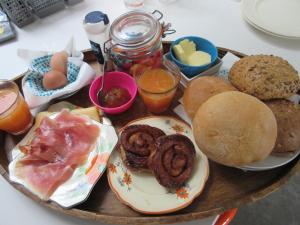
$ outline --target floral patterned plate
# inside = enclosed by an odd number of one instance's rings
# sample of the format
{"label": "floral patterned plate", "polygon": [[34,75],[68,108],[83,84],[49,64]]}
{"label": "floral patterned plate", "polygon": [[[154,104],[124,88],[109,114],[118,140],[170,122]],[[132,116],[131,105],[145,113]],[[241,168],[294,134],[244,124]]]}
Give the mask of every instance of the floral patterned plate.
{"label": "floral patterned plate", "polygon": [[[68,208],[72,207],[86,200],[88,197],[94,186],[104,172],[106,168],[108,159],[111,153],[118,141],[118,138],[114,128],[111,126],[104,125],[93,120],[89,119],[91,123],[98,125],[100,129],[100,134],[98,138],[92,151],[91,151],[85,164],[75,169],[75,170],[71,178],[57,188],[55,192],[51,195],[50,199],[58,204],[63,207]],[[24,185],[28,189],[30,190],[30,187],[21,179],[16,176],[14,172],[15,165],[18,160],[25,155],[19,150],[18,146],[26,144],[33,137],[35,128],[33,127],[24,138],[12,151],[12,157],[13,161],[9,165],[9,169],[10,179],[14,182]],[[57,113],[50,115],[50,118],[54,118],[59,114]]]}
{"label": "floral patterned plate", "polygon": [[161,214],[174,212],[188,206],[202,191],[208,178],[209,170],[208,159],[199,149],[196,144],[193,137],[191,128],[183,122],[171,117],[160,117],[152,116],[133,121],[126,125],[139,124],[145,124],[162,129],[167,134],[172,134],[179,133],[190,138],[194,144],[196,151],[196,159],[194,170],[192,176],[184,186],[173,190],[162,187],[151,173],[143,172],[133,172],[127,169],[120,158],[119,151],[116,149],[110,157],[108,164],[108,170],[107,174],[110,187],[116,195],[120,201],[137,211],[146,214]]}

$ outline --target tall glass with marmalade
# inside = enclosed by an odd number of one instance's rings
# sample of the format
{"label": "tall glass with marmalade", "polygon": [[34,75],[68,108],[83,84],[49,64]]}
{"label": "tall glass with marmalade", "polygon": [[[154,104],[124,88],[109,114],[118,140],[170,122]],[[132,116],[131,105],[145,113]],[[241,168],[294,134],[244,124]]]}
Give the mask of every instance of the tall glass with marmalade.
{"label": "tall glass with marmalade", "polygon": [[6,80],[0,80],[0,129],[9,133],[16,135],[24,133],[31,127],[33,122],[33,118],[31,114],[28,106],[20,92],[18,86],[14,82]]}
{"label": "tall glass with marmalade", "polygon": [[141,97],[144,103],[147,107],[150,112],[158,114],[163,112],[167,110],[171,103],[175,95],[178,85],[179,85],[181,76],[179,68],[172,62],[168,60],[164,59],[162,63],[159,67],[154,67],[148,68],[143,71],[139,74],[135,74],[135,78],[138,86],[138,90]]}

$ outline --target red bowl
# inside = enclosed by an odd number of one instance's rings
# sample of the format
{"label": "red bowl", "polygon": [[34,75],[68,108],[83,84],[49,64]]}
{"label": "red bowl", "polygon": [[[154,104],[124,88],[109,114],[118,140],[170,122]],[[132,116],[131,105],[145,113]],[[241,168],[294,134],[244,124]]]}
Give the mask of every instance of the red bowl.
{"label": "red bowl", "polygon": [[102,106],[99,102],[97,98],[97,94],[99,89],[100,89],[102,82],[102,76],[97,77],[92,83],[89,90],[89,96],[93,104],[108,114],[118,114],[123,112],[129,109],[133,103],[135,98],[137,94],[137,86],[135,81],[133,77],[126,73],[117,71],[112,71],[114,72],[109,72],[105,73],[104,83],[104,87],[103,91],[105,92],[109,90],[114,87],[119,87],[123,88],[127,90],[131,97],[129,101],[122,105],[118,107],[111,108]]}

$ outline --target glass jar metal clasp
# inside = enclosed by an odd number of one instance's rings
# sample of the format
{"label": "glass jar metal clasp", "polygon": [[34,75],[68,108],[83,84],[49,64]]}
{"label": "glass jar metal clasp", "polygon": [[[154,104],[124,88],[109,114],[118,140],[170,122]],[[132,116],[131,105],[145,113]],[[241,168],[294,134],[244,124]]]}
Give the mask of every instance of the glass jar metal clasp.
{"label": "glass jar metal clasp", "polygon": [[[162,38],[166,37],[168,35],[173,34],[177,31],[175,29],[171,29],[171,23],[166,23],[163,21],[162,23],[161,21],[162,31]],[[159,22],[163,17],[163,13],[158,10],[154,10],[152,13],[157,19]],[[157,16],[155,15],[159,15]]]}

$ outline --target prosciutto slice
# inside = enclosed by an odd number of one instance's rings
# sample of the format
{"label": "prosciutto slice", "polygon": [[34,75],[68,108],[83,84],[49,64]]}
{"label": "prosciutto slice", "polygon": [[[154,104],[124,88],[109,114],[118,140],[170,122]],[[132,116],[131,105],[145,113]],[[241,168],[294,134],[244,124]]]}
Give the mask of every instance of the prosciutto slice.
{"label": "prosciutto slice", "polygon": [[47,200],[52,194],[59,186],[61,184],[66,181],[73,175],[74,169],[70,166],[64,164],[60,162],[54,163],[49,163],[40,159],[29,156],[20,161],[16,165],[16,175],[27,183],[32,191],[37,194],[41,198]]}
{"label": "prosciutto slice", "polygon": [[53,120],[47,117],[42,120],[40,127],[36,129],[34,138],[32,140],[27,146],[20,146],[20,150],[27,155],[16,163],[16,175],[27,183],[29,187],[43,199],[48,199],[59,186],[70,178],[77,167],[85,163],[99,135],[99,127],[93,124],[89,124],[88,120],[82,117],[74,115],[67,110],[63,110]]}

